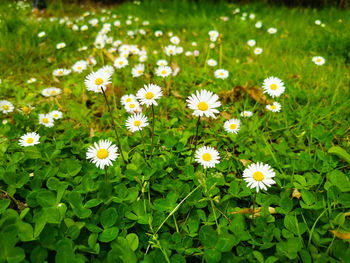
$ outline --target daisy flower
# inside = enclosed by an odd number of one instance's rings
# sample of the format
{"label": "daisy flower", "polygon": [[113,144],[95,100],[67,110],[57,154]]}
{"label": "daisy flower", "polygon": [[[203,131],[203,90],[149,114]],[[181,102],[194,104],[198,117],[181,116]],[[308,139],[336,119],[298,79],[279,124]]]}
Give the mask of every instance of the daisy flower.
{"label": "daisy flower", "polygon": [[263,49],[259,47],[258,47],[254,49],[254,54],[258,55],[262,53],[263,51]]}
{"label": "daisy flower", "polygon": [[129,117],[126,122],[126,127],[132,132],[139,131],[143,129],[141,128],[148,126],[148,120],[146,116],[145,117],[142,113],[138,113]]}
{"label": "daisy flower", "polygon": [[316,56],[312,58],[312,60],[315,64],[320,66],[324,64],[325,63],[325,59],[324,58],[319,56]]}
{"label": "daisy flower", "polygon": [[44,32],[40,32],[38,35],[39,38],[41,38],[45,36],[47,34]]}
{"label": "daisy flower", "polygon": [[163,35],[163,32],[159,30],[156,30],[158,31],[154,31],[156,32],[154,33],[156,37],[159,37]]}
{"label": "daisy flower", "polygon": [[90,162],[94,163],[98,168],[103,169],[107,166],[113,166],[112,161],[116,160],[119,154],[117,152],[118,148],[110,141],[106,140],[100,140],[97,144],[95,141],[94,146],[89,147],[86,155],[87,159],[90,159]]}
{"label": "daisy flower", "polygon": [[148,57],[145,55],[143,55],[139,57],[139,62],[143,62],[147,61]]}
{"label": "daisy flower", "polygon": [[274,97],[278,97],[284,92],[285,88],[283,81],[275,77],[270,77],[266,79],[265,79],[262,86],[263,86],[264,92],[265,93],[267,93],[274,98]]}
{"label": "daisy flower", "polygon": [[229,76],[229,72],[227,70],[221,69],[219,69],[215,71],[214,74],[216,78],[225,79]]}
{"label": "daisy flower", "polygon": [[279,112],[281,109],[281,104],[277,102],[273,102],[273,104],[271,105],[266,105],[266,108],[270,111],[275,112]]}
{"label": "daisy flower", "polygon": [[256,28],[261,28],[262,26],[262,22],[260,21],[258,21],[255,25]]}
{"label": "daisy flower", "polygon": [[129,52],[130,48],[130,46],[125,44],[121,45],[118,49],[119,54],[120,53],[125,52]]}
{"label": "daisy flower", "polygon": [[84,31],[88,30],[88,26],[86,25],[82,25],[84,26],[81,26],[80,30],[83,31]]}
{"label": "daisy flower", "polygon": [[156,64],[158,64],[156,65],[160,67],[161,66],[167,66],[168,64],[169,63],[165,60],[158,60]]}
{"label": "daisy flower", "polygon": [[40,143],[39,141],[40,137],[38,133],[32,132],[33,133],[28,133],[20,137],[19,141],[19,145],[24,146],[22,147],[32,146]]}
{"label": "daisy flower", "polygon": [[39,114],[39,124],[41,124],[47,127],[53,127],[54,125],[54,121],[52,117],[48,114]]}
{"label": "daisy flower", "polygon": [[175,45],[178,45],[180,43],[180,39],[176,36],[174,36],[170,38],[170,42]]}
{"label": "daisy flower", "polygon": [[219,112],[216,108],[222,105],[219,101],[218,102],[219,97],[211,92],[206,90],[201,90],[200,93],[197,89],[196,94],[193,94],[187,98],[188,107],[193,110],[193,115],[202,117],[204,115],[207,117],[211,117],[216,118],[215,113],[219,113]]}
{"label": "daisy flower", "polygon": [[90,73],[90,74],[86,76],[85,83],[86,86],[89,91],[93,91],[97,93],[101,93],[103,87],[103,90],[106,90],[106,86],[111,83],[110,78],[111,78],[111,74],[105,73],[107,72],[103,71],[98,70],[100,71]]}
{"label": "daisy flower", "polygon": [[276,28],[269,28],[267,31],[269,32],[267,33],[274,34],[278,31],[277,30]]}
{"label": "daisy flower", "polygon": [[213,59],[208,59],[207,64],[208,65],[212,67],[213,67],[217,65],[217,61]]}
{"label": "daisy flower", "polygon": [[120,58],[115,59],[114,63],[114,67],[118,69],[123,68],[128,65],[128,61],[127,59],[123,57],[118,57]]}
{"label": "daisy flower", "polygon": [[214,168],[217,163],[218,165],[220,158],[219,153],[214,148],[207,146],[203,146],[196,151],[195,156],[195,160],[205,168],[205,169],[210,168]]}
{"label": "daisy flower", "polygon": [[215,39],[215,41],[213,41],[214,43],[219,36],[219,33],[217,31],[213,30],[212,30],[208,32],[209,36],[211,39]]}
{"label": "daisy flower", "polygon": [[71,70],[67,69],[58,69],[54,70],[52,74],[54,75],[52,76],[63,76],[67,75],[71,73]]}
{"label": "daisy flower", "polygon": [[51,118],[56,119],[61,119],[62,117],[62,112],[57,110],[55,110],[51,112],[50,111],[49,115]]}
{"label": "daisy flower", "polygon": [[177,46],[175,51],[176,51],[177,56],[178,54],[182,54],[183,52],[183,47],[179,46]]}
{"label": "daisy flower", "polygon": [[259,192],[259,189],[265,190],[276,182],[271,178],[275,177],[275,173],[271,167],[267,164],[260,163],[258,162],[258,163],[254,164],[256,163],[251,164],[244,170],[243,175],[244,181],[247,182],[247,186],[251,188],[251,189],[256,188],[256,191]]}
{"label": "daisy flower", "polygon": [[4,100],[0,100],[0,110],[5,114],[12,112],[14,110],[14,106],[13,105],[10,101]]}
{"label": "daisy flower", "polygon": [[156,71],[156,75],[164,78],[168,76],[172,73],[172,69],[168,66],[161,66],[157,68]]}
{"label": "daisy flower", "polygon": [[57,44],[56,47],[57,49],[61,49],[67,46],[66,45],[63,41],[62,43]]}
{"label": "daisy flower", "polygon": [[322,22],[319,20],[315,20],[315,24],[317,25],[321,25]]}
{"label": "daisy flower", "polygon": [[98,72],[104,72],[108,74],[113,75],[114,71],[115,71],[113,67],[109,65],[107,65],[103,67],[98,70]]}
{"label": "daisy flower", "polygon": [[165,47],[164,50],[167,56],[176,55],[176,46],[172,45],[169,45]]}
{"label": "daisy flower", "polygon": [[156,100],[160,98],[163,94],[162,93],[162,89],[158,85],[152,84],[147,84],[149,85],[144,85],[144,88],[142,88],[138,91],[136,95],[137,99],[139,99],[141,105],[145,105],[148,107],[152,105],[153,105],[157,106],[158,104]]}
{"label": "daisy flower", "polygon": [[240,113],[240,116],[245,117],[250,117],[254,114],[250,111],[244,111]]}
{"label": "daisy flower", "polygon": [[35,108],[30,105],[27,106],[23,106],[21,109],[17,109],[17,111],[22,112],[24,114],[29,114],[32,109],[33,109]]}
{"label": "daisy flower", "polygon": [[138,77],[144,74],[145,67],[144,64],[139,64],[135,65],[132,69],[132,76],[134,77]]}
{"label": "daisy flower", "polygon": [[81,73],[83,71],[87,69],[87,62],[83,60],[79,60],[81,61],[77,61],[72,67],[72,70],[75,72]]}
{"label": "daisy flower", "polygon": [[252,39],[248,41],[247,44],[251,47],[255,46],[256,45],[256,41]]}
{"label": "daisy flower", "polygon": [[238,119],[230,119],[232,120],[227,120],[224,124],[224,129],[229,133],[233,133],[238,134],[238,132],[240,129],[240,120]]}
{"label": "daisy flower", "polygon": [[130,102],[125,104],[124,106],[126,111],[129,113],[132,113],[141,112],[140,108],[141,108],[139,103],[135,100],[134,100]]}
{"label": "daisy flower", "polygon": [[49,88],[43,89],[41,93],[42,95],[46,97],[55,96],[61,94],[61,89],[53,87],[51,87]]}
{"label": "daisy flower", "polygon": [[31,78],[26,82],[29,84],[36,82],[38,80],[35,78]]}
{"label": "daisy flower", "polygon": [[136,96],[135,96],[131,94],[132,95],[125,95],[121,97],[121,104],[125,106],[126,104],[132,102],[132,101],[136,101]]}

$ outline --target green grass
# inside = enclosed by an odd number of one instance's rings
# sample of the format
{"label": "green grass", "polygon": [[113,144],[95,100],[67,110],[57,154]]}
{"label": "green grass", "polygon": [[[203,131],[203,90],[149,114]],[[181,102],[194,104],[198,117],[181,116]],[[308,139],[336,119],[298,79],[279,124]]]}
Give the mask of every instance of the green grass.
{"label": "green grass", "polygon": [[[261,4],[231,5],[224,2],[147,1],[138,5],[127,3],[107,8],[111,15],[96,9],[96,14],[76,23],[90,25],[87,32],[75,32],[63,24],[45,19],[39,21],[31,16],[31,9],[18,10],[4,2],[0,3],[0,100],[10,100],[17,110],[31,103],[35,108],[28,116],[15,111],[7,115],[1,114],[0,137],[0,262],[54,262],[203,262],[345,262],[350,258],[348,242],[330,232],[349,233],[350,184],[349,179],[349,72],[350,51],[349,12],[330,8],[320,10],[266,6]],[[123,26],[108,33],[113,39],[147,48],[146,76],[132,79],[131,67],[139,63],[137,57],[130,57],[128,67],[113,74],[113,89],[107,89],[107,96],[112,105],[117,128],[128,164],[118,158],[108,170],[109,182],[105,181],[104,172],[86,160],[86,149],[99,139],[108,139],[117,144],[103,95],[86,91],[84,79],[88,71],[55,79],[51,73],[58,68],[70,68],[76,62],[93,54],[98,62],[94,70],[114,62],[92,46],[99,29],[88,24],[88,19],[104,17],[112,24],[117,18]],[[120,96],[137,92],[144,84],[155,83],[163,87],[165,82],[154,74],[157,59],[169,59],[162,51],[162,46],[169,43],[169,37],[155,38],[155,30],[170,31],[180,38],[184,53],[173,58],[181,70],[178,75],[170,78],[170,95],[168,99],[168,120],[164,118],[165,100],[161,99],[156,110],[154,155],[151,159],[151,125],[144,129],[148,167],[140,134],[128,132],[124,125],[128,115],[120,103]],[[215,147],[220,152],[220,164],[204,172],[202,167],[190,161],[197,120],[186,106],[186,98],[198,89],[207,89],[219,94],[222,105],[217,119],[203,118],[200,123],[199,144]],[[241,160],[268,163],[276,173],[276,184],[267,190],[257,194],[256,207],[261,207],[261,215],[252,220],[247,213],[233,213],[253,206],[254,191],[248,188],[241,177],[245,167]],[[256,86],[260,90],[264,79],[274,75],[285,82],[286,92],[276,100],[283,105],[280,113],[267,112],[264,104],[254,100],[241,86],[252,92]],[[67,14],[72,21],[88,10],[75,5],[67,5],[55,0],[48,8],[48,16],[62,17]],[[38,114],[60,108],[65,116],[50,129],[38,124]],[[28,131],[36,131],[41,135],[40,144],[34,147],[20,147],[17,140]],[[240,118],[242,123],[238,135],[228,135],[222,127],[227,118]],[[41,96],[41,90],[53,86],[67,90],[55,100]],[[208,31],[214,29],[222,35],[222,41],[213,49],[208,49]],[[229,70],[230,76],[225,80],[215,79],[214,72],[217,67]],[[253,38],[264,52],[257,57],[246,43]],[[144,28],[148,34],[130,39],[126,31]],[[315,56],[323,56],[327,61],[323,66],[317,66],[310,60]],[[205,66],[207,57],[221,62],[215,69]],[[240,20],[242,12],[255,13],[255,20]],[[253,117],[244,119],[238,115],[243,110],[254,111]],[[201,52],[197,58],[184,56],[186,50]],[[124,23],[129,15],[140,19],[128,26]],[[272,36],[266,32],[269,27],[276,27],[278,32]],[[57,51],[56,44],[64,41],[68,47]],[[291,196],[295,188],[301,194],[300,199]],[[261,20],[264,28],[256,29],[253,24]],[[151,120],[151,110],[144,108],[144,114]],[[315,25],[316,18],[325,23],[325,27]],[[41,30],[47,33],[43,39],[36,36]],[[241,13],[233,16],[232,11],[239,6]],[[88,46],[88,51],[78,52],[78,47]],[[38,82],[27,84],[30,77],[35,77]],[[275,208],[276,214],[269,214],[268,207]],[[150,21],[150,26],[141,26],[144,20]],[[229,16],[225,23],[221,16]],[[119,18],[108,17],[116,13]],[[190,46],[195,40],[197,47]]]}

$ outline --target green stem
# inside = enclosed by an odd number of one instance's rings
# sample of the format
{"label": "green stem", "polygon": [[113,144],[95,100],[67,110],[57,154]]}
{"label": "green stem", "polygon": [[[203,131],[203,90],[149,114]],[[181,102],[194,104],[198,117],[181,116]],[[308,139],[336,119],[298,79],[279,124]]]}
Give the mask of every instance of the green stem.
{"label": "green stem", "polygon": [[125,161],[121,145],[119,138],[118,133],[116,129],[115,121],[109,104],[105,93],[103,88],[101,89],[104,96],[105,101],[107,105],[108,109],[109,112],[111,117],[112,123],[115,133],[118,144],[120,150],[121,156],[124,162],[125,165],[126,163],[126,161]]}
{"label": "green stem", "polygon": [[108,181],[110,181],[108,179],[107,170],[107,166],[104,167],[105,175],[105,180]]}
{"label": "green stem", "polygon": [[195,142],[195,146],[193,152],[192,150],[190,164],[192,163],[193,156],[195,153],[197,146],[198,138],[198,134],[200,123],[200,116],[199,116],[197,121],[196,128]]}
{"label": "green stem", "polygon": [[255,215],[255,211],[256,199],[257,193],[256,191],[254,195],[253,208],[252,219],[254,220]]}
{"label": "green stem", "polygon": [[151,144],[151,159],[153,155],[154,137],[154,124],[155,120],[154,117],[155,119],[154,114],[154,107],[152,104],[152,129]]}

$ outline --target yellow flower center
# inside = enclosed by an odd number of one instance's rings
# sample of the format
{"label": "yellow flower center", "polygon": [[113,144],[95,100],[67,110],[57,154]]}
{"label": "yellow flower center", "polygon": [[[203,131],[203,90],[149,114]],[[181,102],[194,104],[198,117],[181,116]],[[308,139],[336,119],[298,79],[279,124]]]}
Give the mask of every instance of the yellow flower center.
{"label": "yellow flower center", "polygon": [[169,53],[173,53],[173,50],[169,50]]}
{"label": "yellow flower center", "polygon": [[119,65],[123,65],[123,61],[119,61]]}
{"label": "yellow flower center", "polygon": [[273,109],[273,110],[277,108],[274,104],[273,106],[272,104],[271,109]]}
{"label": "yellow flower center", "polygon": [[219,75],[222,76],[225,74],[222,72],[221,71]]}
{"label": "yellow flower center", "polygon": [[30,107],[24,106],[23,109],[22,109],[24,113],[28,113],[30,109],[28,108]]}
{"label": "yellow flower center", "polygon": [[236,124],[231,124],[230,127],[230,129],[235,130],[237,126]]}
{"label": "yellow flower center", "polygon": [[198,106],[198,109],[202,111],[206,111],[208,108],[208,104],[207,103],[202,101],[203,102],[199,102],[197,106]]}
{"label": "yellow flower center", "polygon": [[255,173],[254,171],[253,178],[255,181],[262,181],[264,178],[264,176],[262,172],[258,171],[256,171]]}
{"label": "yellow flower center", "polygon": [[161,73],[163,75],[165,75],[167,73],[166,70],[162,70]]}
{"label": "yellow flower center", "polygon": [[154,96],[155,95],[151,92],[147,92],[145,96],[146,99],[152,99]]}
{"label": "yellow flower center", "polygon": [[131,98],[127,98],[126,101],[127,102],[131,102]]}
{"label": "yellow flower center", "polygon": [[33,138],[28,138],[27,141],[28,144],[34,143],[32,142],[34,141]]}
{"label": "yellow flower center", "polygon": [[51,92],[52,95],[56,94],[56,92],[57,91],[53,90]]}
{"label": "yellow flower center", "polygon": [[206,154],[203,154],[202,158],[203,160],[208,162],[209,161],[213,158],[212,157],[209,153],[204,153]]}
{"label": "yellow flower center", "polygon": [[133,108],[136,106],[134,104],[129,104],[131,105],[128,107]]}
{"label": "yellow flower center", "polygon": [[10,109],[9,108],[9,106],[7,105],[3,105],[3,109],[6,110]]}
{"label": "yellow flower center", "polygon": [[134,121],[134,126],[138,127],[139,125],[140,127],[141,123],[139,120],[135,120],[137,121]]}
{"label": "yellow flower center", "polygon": [[43,118],[42,121],[44,123],[48,123],[49,122],[48,118]]}
{"label": "yellow flower center", "polygon": [[54,117],[57,118],[58,116],[58,114],[54,114]]}
{"label": "yellow flower center", "polygon": [[61,75],[63,74],[63,71],[59,71],[58,74]]}
{"label": "yellow flower center", "polygon": [[321,62],[321,59],[319,58],[316,59],[317,62]]}
{"label": "yellow flower center", "polygon": [[270,87],[272,90],[276,90],[277,89],[277,85],[275,84],[271,84]]}
{"label": "yellow flower center", "polygon": [[108,151],[105,149],[99,149],[97,152],[97,157],[100,159],[106,159],[109,155]]}
{"label": "yellow flower center", "polygon": [[142,70],[138,70],[138,73],[141,74],[144,72]]}
{"label": "yellow flower center", "polygon": [[102,82],[104,82],[102,78],[97,78],[95,81],[96,86],[97,85],[100,85],[104,83]]}
{"label": "yellow flower center", "polygon": [[80,70],[83,68],[79,66],[78,65],[77,69]]}

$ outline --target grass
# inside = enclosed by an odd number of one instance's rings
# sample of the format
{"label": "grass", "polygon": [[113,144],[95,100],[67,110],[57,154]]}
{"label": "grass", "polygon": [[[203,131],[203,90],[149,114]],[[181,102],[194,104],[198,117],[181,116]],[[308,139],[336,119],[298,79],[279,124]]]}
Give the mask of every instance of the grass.
{"label": "grass", "polygon": [[[259,3],[236,6],[224,2],[146,1],[140,4],[126,3],[106,9],[110,14],[95,10],[96,14],[76,23],[89,25],[88,32],[75,32],[66,25],[47,18],[68,15],[71,22],[89,8],[53,2],[48,8],[48,17],[40,21],[32,16],[30,8],[19,9],[3,0],[0,5],[0,80],[0,98],[11,101],[17,109],[30,104],[36,107],[28,116],[16,111],[7,115],[1,113],[0,136],[0,248],[0,262],[21,262],[25,259],[35,262],[51,261],[62,262],[202,262],[269,262],[286,261],[345,262],[349,256],[349,213],[349,92],[350,28],[349,10],[292,8],[280,6],[265,6]],[[112,24],[118,18],[123,26],[108,33],[115,40],[147,48],[146,75],[132,79],[131,66],[139,63],[137,57],[130,57],[128,67],[113,74],[113,86],[107,89],[106,95],[112,106],[117,128],[128,165],[118,158],[108,170],[109,181],[105,181],[104,172],[86,160],[86,148],[99,139],[108,139],[116,143],[110,115],[102,95],[86,91],[84,80],[87,71],[81,74],[74,73],[60,78],[52,78],[52,71],[58,68],[69,68],[77,61],[93,55],[97,61],[96,70],[105,64],[114,65],[109,56],[92,46],[99,29],[88,24],[90,17],[105,17]],[[164,119],[164,97],[155,108],[155,147],[151,158],[151,125],[145,128],[146,161],[141,135],[127,131],[124,125],[128,115],[119,102],[122,94],[135,94],[145,83],[169,84],[168,119]],[[203,118],[200,123],[199,144],[215,147],[220,152],[220,164],[206,172],[199,165],[190,162],[197,120],[186,106],[186,98],[198,89],[207,89],[219,94],[222,105],[217,119]],[[276,171],[276,185],[257,195],[256,204],[261,210],[254,220],[250,219],[255,191],[248,188],[241,177],[247,161],[268,163]],[[169,59],[162,51],[162,47],[169,44],[169,37],[155,38],[155,30],[170,31],[180,38],[184,53],[171,59],[180,69],[179,74],[164,81],[154,74],[156,60]],[[287,91],[276,100],[283,105],[280,113],[267,112],[260,90],[264,79],[273,75],[284,81]],[[38,114],[60,108],[64,117],[49,129],[38,124]],[[40,144],[34,147],[20,147],[17,140],[28,131],[36,131],[41,135]],[[228,135],[223,128],[224,120],[233,118],[241,119],[241,129],[237,135]],[[218,67],[229,71],[229,78],[222,80],[214,78],[214,70],[206,65],[207,58],[218,60]],[[52,85],[65,91],[55,99],[41,97],[41,90]],[[212,50],[208,48],[210,30],[217,30],[223,37]],[[246,43],[253,38],[264,52],[258,57]],[[136,35],[133,40],[125,33],[141,28],[146,29],[146,36]],[[317,66],[310,60],[315,56],[322,56],[327,60],[323,66]],[[238,114],[244,110],[254,111],[252,118],[240,118]],[[240,20],[243,12],[256,14],[256,19]],[[129,15],[140,20],[128,26],[125,22]],[[199,57],[184,55],[185,51],[199,50]],[[266,31],[270,26],[278,29],[277,33],[271,36]],[[66,48],[57,51],[56,44],[66,42]],[[253,24],[261,20],[264,28],[256,29]],[[324,23],[325,27],[314,25],[317,18]],[[143,112],[151,120],[151,111],[149,107]],[[43,39],[36,36],[41,30],[47,33]],[[85,44],[89,50],[81,52],[76,51]],[[35,77],[38,81],[28,85],[30,77]],[[238,6],[241,12],[236,15],[231,14]],[[150,26],[141,26],[144,20],[150,21]],[[276,211],[271,215],[269,207]]]}

